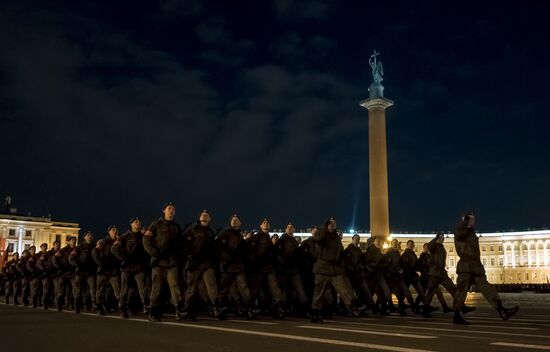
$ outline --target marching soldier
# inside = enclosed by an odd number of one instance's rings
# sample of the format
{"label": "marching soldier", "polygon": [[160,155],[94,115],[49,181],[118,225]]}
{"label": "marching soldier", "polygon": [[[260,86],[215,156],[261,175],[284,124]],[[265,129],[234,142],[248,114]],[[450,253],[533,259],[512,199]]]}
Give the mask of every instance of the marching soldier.
{"label": "marching soldier", "polygon": [[[53,258],[55,254],[60,248],[60,243],[57,239],[53,244],[52,249],[48,250],[41,254],[37,264],[37,268],[41,271],[42,285],[42,299],[43,309],[47,310],[51,303],[52,299],[52,285],[57,276],[57,271],[53,264]],[[55,288],[53,293],[55,296]]]}
{"label": "marching soldier", "polygon": [[392,311],[396,310],[393,304],[392,299],[391,291],[382,271],[383,267],[382,238],[377,236],[372,236],[367,242],[367,250],[363,255],[363,263],[365,270],[365,276],[369,286],[375,288],[378,298],[378,300],[381,304],[380,314],[384,315],[388,315],[388,309]]}
{"label": "marching soldier", "polygon": [[146,252],[151,256],[152,278],[152,287],[150,297],[150,302],[151,306],[149,318],[151,322],[159,322],[161,318],[160,305],[160,293],[163,283],[167,282],[170,290],[172,303],[176,306],[176,319],[183,319],[181,303],[181,293],[178,281],[178,256],[181,245],[181,228],[174,220],[176,208],[173,203],[167,203],[162,207],[163,216],[151,224],[144,234],[143,243]]}
{"label": "marching soldier", "polygon": [[240,217],[235,213],[231,218],[229,227],[216,238],[218,253],[220,260],[220,299],[223,305],[227,303],[227,298],[233,284],[235,284],[243,306],[239,307],[242,315],[250,319],[257,315],[260,311],[252,309],[251,295],[248,284],[245,269],[246,256],[248,252],[248,244],[244,239],[241,230],[242,223]]}
{"label": "marching soldier", "polygon": [[300,275],[300,253],[298,241],[294,237],[295,228],[292,223],[288,223],[284,232],[275,245],[275,254],[277,271],[287,295],[286,303],[289,303],[288,296],[292,296],[292,292],[295,294],[297,301],[297,311],[302,314],[306,314],[308,302],[301,276]]}
{"label": "marching soldier", "polygon": [[407,247],[401,256],[400,261],[400,265],[403,270],[403,278],[406,288],[413,286],[416,291],[418,295],[415,303],[417,304],[421,301],[423,302],[425,298],[425,292],[420,280],[418,273],[418,258],[414,250],[415,246],[414,241],[410,240],[407,243]]}
{"label": "marching soldier", "polygon": [[204,283],[212,309],[212,313],[214,317],[220,320],[226,319],[220,307],[216,275],[214,269],[215,252],[216,248],[215,243],[215,235],[209,225],[211,221],[211,217],[207,210],[202,210],[196,223],[188,227],[183,234],[183,242],[184,250],[187,255],[186,268],[186,280],[187,288],[185,294],[185,303],[184,316],[188,319],[195,320],[194,313],[194,298],[197,291],[197,286],[201,280]]}
{"label": "marching soldier", "polygon": [[260,231],[256,233],[250,238],[251,258],[250,266],[251,278],[251,293],[254,300],[258,302],[262,302],[262,285],[267,282],[272,299],[272,317],[275,319],[280,319],[284,317],[284,311],[282,305],[283,298],[282,293],[278,285],[277,279],[274,270],[273,243],[269,235],[270,223],[268,219],[265,218],[260,221]]}
{"label": "marching soldier", "polygon": [[141,230],[141,220],[135,216],[130,222],[131,229],[121,236],[119,236],[111,248],[111,253],[121,262],[121,287],[119,305],[122,318],[128,318],[128,296],[130,280],[134,280],[137,286],[139,295],[145,312],[149,311],[149,301],[146,288],[146,269],[147,265],[146,260],[148,258],[143,246],[143,236]]}
{"label": "marching soldier", "polygon": [[[428,285],[429,273],[431,262],[430,258],[431,256],[430,252],[428,248],[428,243],[423,243],[423,251],[420,255],[418,259],[418,269],[420,273],[420,280],[425,293],[427,289]],[[435,291],[435,294],[442,307],[444,313],[454,312],[448,305],[439,286]],[[429,306],[429,310],[433,311],[438,309],[438,307]],[[420,302],[420,298],[422,298],[422,302],[426,301],[425,300],[425,297],[417,297],[417,302]]]}
{"label": "marching soldier", "polygon": [[[75,269],[69,262],[69,257],[74,254],[72,253],[76,246],[76,242],[77,238],[73,236],[67,236],[67,245],[58,251],[53,255],[52,262],[53,266],[59,272],[54,282],[55,290],[55,303],[58,311],[62,311],[63,305],[63,300],[64,294],[67,298],[69,296],[68,291],[66,295],[64,290],[70,286],[72,290],[74,300],[78,295],[75,274]],[[75,306],[74,308],[76,313],[80,312],[76,301],[74,302]],[[67,300],[65,304],[69,303]]]}
{"label": "marching soldier", "polygon": [[96,247],[92,251],[92,257],[97,265],[97,286],[96,295],[97,313],[100,315],[105,315],[105,293],[107,288],[107,284],[111,285],[115,297],[118,301],[120,298],[120,261],[111,253],[111,248],[117,239],[118,233],[118,229],[114,224],[108,227],[108,235],[101,239],[96,243]]}
{"label": "marching soldier", "polygon": [[[453,297],[456,290],[456,286],[448,276],[446,268],[446,251],[443,245],[445,238],[443,233],[439,232],[434,239],[433,239],[427,244],[427,248],[430,254],[430,259],[427,283],[426,293],[424,302],[423,313],[424,316],[429,316],[431,310],[430,305],[433,296],[439,288],[440,285],[444,287]],[[445,311],[445,305],[444,307],[444,313]]]}
{"label": "marching soldier", "polygon": [[365,280],[363,263],[362,259],[363,253],[360,247],[360,236],[356,233],[352,238],[352,242],[348,245],[344,251],[344,259],[346,271],[349,280],[360,301],[366,303],[369,308],[376,314],[378,310],[374,303],[373,296],[366,280]]}
{"label": "marching soldier", "polygon": [[319,233],[319,229],[317,226],[313,226],[310,231],[311,236],[302,241],[299,248],[300,250],[300,256],[302,257],[301,270],[301,274],[304,285],[305,290],[308,298],[310,301],[313,294],[314,286],[314,281],[313,268],[314,264],[317,259],[317,253],[318,245],[316,241],[318,237]]}
{"label": "marching soldier", "polygon": [[[29,287],[31,275],[27,268],[27,263],[29,259],[34,253],[31,254],[30,248],[23,251],[21,257],[16,266],[16,270],[18,271],[19,280],[17,282],[19,286],[15,291],[21,293],[22,299],[24,306],[29,306]],[[33,252],[36,249],[33,245]]]}
{"label": "marching soldier", "polygon": [[39,301],[39,293],[41,277],[41,272],[37,266],[37,264],[41,255],[46,252],[47,248],[47,244],[43,243],[40,247],[42,252],[37,253],[33,253],[32,249],[36,247],[32,246],[31,249],[31,256],[28,260],[26,264],[27,271],[30,273],[30,296],[33,308],[37,308]]}
{"label": "marching soldier", "polygon": [[76,284],[75,308],[77,313],[84,302],[83,296],[84,296],[83,290],[86,289],[88,291],[86,295],[90,300],[91,305],[95,311],[99,310],[96,304],[96,284],[97,266],[92,256],[92,252],[95,247],[93,240],[93,235],[91,231],[87,231],[83,237],[83,243],[79,244],[74,250],[74,255],[69,256],[69,263],[75,268]]}
{"label": "marching soldier", "polygon": [[345,271],[343,257],[343,248],[341,239],[336,230],[336,219],[331,217],[324,224],[320,231],[317,241],[319,245],[317,259],[313,270],[314,276],[314,290],[312,302],[312,314],[311,321],[314,323],[322,323],[323,321],[320,315],[320,311],[323,305],[325,298],[325,292],[332,286],[337,292],[348,310],[356,316],[362,311],[352,306],[353,296],[353,290],[349,281],[345,275]]}
{"label": "marching soldier", "polygon": [[384,255],[385,263],[384,267],[386,275],[386,280],[391,290],[395,292],[398,298],[399,305],[398,306],[398,310],[401,315],[406,315],[404,301],[406,298],[415,313],[419,313],[414,300],[410,291],[404,282],[400,262],[401,257],[400,252],[400,244],[397,239],[393,239],[390,246]]}
{"label": "marching soldier", "polygon": [[494,286],[488,283],[486,276],[485,271],[480,259],[479,239],[475,232],[475,217],[473,213],[469,213],[462,218],[457,227],[455,234],[454,241],[457,252],[460,259],[457,265],[457,287],[454,295],[453,308],[455,309],[453,321],[454,324],[469,324],[461,317],[461,310],[466,299],[467,293],[470,287],[475,284],[476,288],[481,291],[487,302],[495,308],[503,320],[507,320],[518,312],[519,307],[507,308],[503,307],[502,302]]}
{"label": "marching soldier", "polygon": [[19,273],[17,269],[17,265],[19,261],[19,253],[15,252],[12,257],[10,261],[6,263],[7,280],[6,299],[6,304],[9,304],[9,300],[10,296],[13,296],[13,304],[18,306],[19,302],[18,297],[19,292],[17,292],[20,285],[18,282],[19,278]]}

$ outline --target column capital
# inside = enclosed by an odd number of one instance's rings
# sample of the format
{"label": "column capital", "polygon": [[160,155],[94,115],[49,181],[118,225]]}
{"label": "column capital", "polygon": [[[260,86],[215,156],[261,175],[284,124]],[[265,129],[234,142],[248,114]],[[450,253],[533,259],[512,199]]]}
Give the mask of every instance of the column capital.
{"label": "column capital", "polygon": [[381,108],[385,109],[395,104],[394,103],[393,101],[389,99],[381,97],[382,98],[369,98],[364,100],[360,102],[360,105],[365,108],[370,110],[372,108]]}

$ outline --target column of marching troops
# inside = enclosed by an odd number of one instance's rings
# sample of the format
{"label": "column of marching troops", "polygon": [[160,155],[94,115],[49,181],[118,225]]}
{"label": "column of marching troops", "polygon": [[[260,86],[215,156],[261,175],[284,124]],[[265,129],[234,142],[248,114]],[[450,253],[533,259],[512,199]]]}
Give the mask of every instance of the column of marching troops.
{"label": "column of marching troops", "polygon": [[[216,233],[210,228],[211,216],[206,210],[201,211],[195,223],[183,229],[174,221],[175,205],[167,202],[162,208],[163,216],[142,230],[140,218],[132,218],[129,231],[119,236],[117,226],[109,226],[107,236],[95,241],[91,232],[87,231],[78,247],[76,237],[69,237],[64,248],[57,240],[50,249],[43,243],[38,254],[33,246],[19,257],[17,253],[1,269],[6,303],[30,305],[47,309],[52,306],[61,312],[65,306],[79,313],[83,307],[103,315],[112,310],[118,310],[123,318],[128,318],[129,310],[143,309],[151,321],[160,321],[162,312],[174,306],[176,319],[196,320],[196,313],[205,312],[222,321],[229,314],[250,318],[267,314],[276,319],[289,315],[310,318],[313,323],[323,323],[323,318],[335,314],[366,315],[368,311],[376,315],[407,314],[407,310],[429,317],[436,308],[430,304],[435,294],[445,313],[452,312],[454,324],[467,324],[462,315],[476,308],[464,305],[468,290],[474,284],[505,321],[515,314],[519,307],[504,308],[495,288],[488,283],[480,257],[478,238],[474,230],[475,218],[471,212],[460,219],[454,238],[456,250],[460,258],[457,267],[457,285],[447,275],[443,232],[439,233],[428,243],[424,244],[422,253],[417,258],[414,241],[408,241],[402,253],[399,241],[393,239],[389,248],[384,249],[384,239],[375,235],[369,238],[364,251],[357,234],[344,250],[334,217],[327,219],[323,225],[312,229],[311,236],[303,241],[294,236],[294,226],[290,222],[279,239],[270,235],[270,222],[262,218],[257,233],[241,232],[241,218],[236,214],[231,217],[229,227]],[[446,303],[440,287],[445,288],[453,297],[452,306]],[[411,293],[411,285],[417,294],[415,299]],[[392,295],[398,299],[396,307]]]}

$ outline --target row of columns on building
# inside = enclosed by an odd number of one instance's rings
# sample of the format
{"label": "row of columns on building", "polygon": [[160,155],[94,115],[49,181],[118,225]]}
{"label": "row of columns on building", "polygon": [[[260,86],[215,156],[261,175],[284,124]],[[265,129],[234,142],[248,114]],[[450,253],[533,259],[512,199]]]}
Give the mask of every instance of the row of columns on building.
{"label": "row of columns on building", "polygon": [[[508,241],[504,242],[504,267],[515,267],[519,265],[538,266],[543,265],[547,267],[549,263],[548,252],[548,244],[550,244],[550,240],[532,240],[528,241]],[[525,255],[523,247],[525,244],[527,247],[527,263],[524,262],[524,257]],[[516,252],[515,245],[518,244],[519,258],[519,264],[516,260]],[[533,261],[532,249],[530,248],[534,245],[535,256]],[[511,251],[511,261],[508,260]],[[542,254],[541,252],[540,245],[542,245]]]}

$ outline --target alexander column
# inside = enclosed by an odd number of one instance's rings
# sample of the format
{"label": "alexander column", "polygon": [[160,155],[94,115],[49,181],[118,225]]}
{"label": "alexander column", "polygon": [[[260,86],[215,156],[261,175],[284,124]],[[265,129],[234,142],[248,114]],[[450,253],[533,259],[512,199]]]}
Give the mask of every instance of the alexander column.
{"label": "alexander column", "polygon": [[372,69],[373,81],[369,88],[369,98],[360,102],[360,105],[368,109],[369,117],[369,178],[370,200],[370,229],[371,235],[382,236],[386,239],[390,234],[389,224],[388,187],[387,164],[386,129],[385,118],[385,109],[393,105],[393,101],[384,98],[383,93],[384,88],[381,83],[383,79],[383,70],[382,63],[378,58],[379,53],[375,51],[368,61]]}

